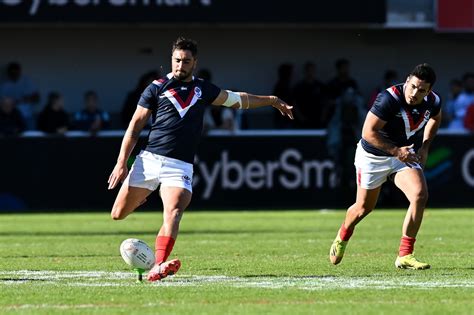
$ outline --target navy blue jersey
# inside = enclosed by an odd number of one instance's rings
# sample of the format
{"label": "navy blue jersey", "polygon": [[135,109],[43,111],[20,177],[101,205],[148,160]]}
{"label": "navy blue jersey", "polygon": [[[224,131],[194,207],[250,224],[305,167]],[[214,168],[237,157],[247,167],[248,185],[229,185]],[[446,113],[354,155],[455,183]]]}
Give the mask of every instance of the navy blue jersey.
{"label": "navy blue jersey", "polygon": [[[440,112],[441,106],[441,100],[439,96],[432,91],[424,98],[421,104],[415,105],[408,105],[405,100],[403,89],[404,84],[398,84],[387,89],[379,93],[370,111],[386,123],[379,132],[386,141],[398,147],[407,146],[415,143],[416,137],[424,128],[430,117],[436,116]],[[373,146],[364,139],[361,139],[362,147],[368,152],[380,156],[391,156],[391,155]]]}
{"label": "navy blue jersey", "polygon": [[193,163],[195,153],[202,133],[203,123],[203,118],[205,107],[210,104],[216,99],[221,89],[207,81],[193,77],[193,81],[187,82],[176,80],[170,72],[167,76],[154,81],[144,90],[138,103],[138,105],[152,110],[152,124],[145,150],[150,152],[190,163]]}

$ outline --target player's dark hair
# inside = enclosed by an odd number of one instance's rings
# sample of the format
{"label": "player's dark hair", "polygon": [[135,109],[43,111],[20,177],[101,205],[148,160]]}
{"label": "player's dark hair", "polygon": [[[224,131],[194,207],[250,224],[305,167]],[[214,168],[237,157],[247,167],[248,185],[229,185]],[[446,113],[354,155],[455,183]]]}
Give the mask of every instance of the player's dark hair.
{"label": "player's dark hair", "polygon": [[193,58],[197,56],[197,42],[191,39],[188,39],[183,37],[179,37],[173,44],[172,49],[172,53],[176,50],[189,50],[192,54]]}
{"label": "player's dark hair", "polygon": [[410,74],[410,76],[414,76],[421,80],[422,80],[430,84],[430,87],[432,87],[436,81],[436,75],[434,70],[429,64],[425,63],[416,66]]}

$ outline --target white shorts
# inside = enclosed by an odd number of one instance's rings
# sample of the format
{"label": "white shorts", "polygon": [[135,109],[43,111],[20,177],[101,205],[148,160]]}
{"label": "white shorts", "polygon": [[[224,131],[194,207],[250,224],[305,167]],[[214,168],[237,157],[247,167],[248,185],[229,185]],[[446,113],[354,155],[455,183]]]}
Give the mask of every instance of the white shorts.
{"label": "white shorts", "polygon": [[406,164],[395,157],[387,156],[379,156],[369,153],[364,150],[359,141],[356,151],[354,164],[356,168],[356,173],[357,183],[361,188],[368,189],[373,189],[382,185],[390,175],[411,168],[422,169],[418,163],[414,163]]}
{"label": "white shorts", "polygon": [[159,185],[173,187],[180,187],[192,192],[192,187],[193,165],[183,161],[163,156],[142,150],[137,156],[127,177],[123,183],[129,186],[144,188],[153,191],[157,189]]}

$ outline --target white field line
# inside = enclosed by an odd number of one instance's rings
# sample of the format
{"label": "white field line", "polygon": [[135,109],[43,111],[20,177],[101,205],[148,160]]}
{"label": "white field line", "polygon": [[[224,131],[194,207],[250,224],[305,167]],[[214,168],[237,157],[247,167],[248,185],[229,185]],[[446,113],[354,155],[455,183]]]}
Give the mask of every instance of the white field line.
{"label": "white field line", "polygon": [[[126,307],[129,305],[117,304],[69,304],[71,305],[65,304],[50,304],[45,303],[41,304],[31,304],[11,305],[4,307],[0,307],[0,310],[14,310],[37,309],[48,309],[63,310],[86,309],[91,309],[95,310],[99,308],[106,308],[104,309],[115,308]],[[143,307],[154,307],[163,305],[165,303],[147,303],[140,306]]]}
{"label": "white field line", "polygon": [[[431,280],[421,279],[409,279],[395,276],[391,277],[382,276],[362,277],[326,277],[311,276],[289,277],[272,277],[266,276],[258,277],[235,277],[220,275],[216,276],[188,275],[177,275],[152,284],[153,286],[168,287],[188,286],[200,287],[216,285],[229,287],[278,289],[287,288],[292,288],[306,290],[357,289],[378,289],[415,288],[419,289],[442,288],[474,288],[474,281],[470,279],[456,279],[449,276],[440,276],[436,279]],[[134,273],[128,272],[82,271],[37,271],[22,270],[18,271],[0,271],[0,287],[4,285],[48,285],[82,287],[117,287],[142,285],[135,282],[136,277]]]}

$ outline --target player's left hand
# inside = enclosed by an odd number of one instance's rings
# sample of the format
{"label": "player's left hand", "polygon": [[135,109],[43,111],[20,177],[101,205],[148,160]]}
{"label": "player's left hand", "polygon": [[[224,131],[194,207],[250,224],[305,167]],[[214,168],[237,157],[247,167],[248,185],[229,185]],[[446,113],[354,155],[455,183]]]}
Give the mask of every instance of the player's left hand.
{"label": "player's left hand", "polygon": [[110,190],[115,188],[119,182],[123,182],[123,181],[126,177],[128,174],[128,169],[126,164],[122,163],[117,163],[109,177],[108,182],[108,189]]}
{"label": "player's left hand", "polygon": [[279,98],[275,96],[275,100],[273,104],[271,105],[275,108],[278,109],[283,116],[287,116],[291,119],[293,120],[294,119],[292,111],[293,106],[288,105],[288,104]]}

